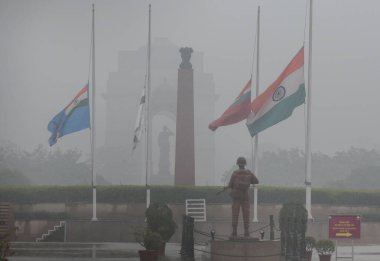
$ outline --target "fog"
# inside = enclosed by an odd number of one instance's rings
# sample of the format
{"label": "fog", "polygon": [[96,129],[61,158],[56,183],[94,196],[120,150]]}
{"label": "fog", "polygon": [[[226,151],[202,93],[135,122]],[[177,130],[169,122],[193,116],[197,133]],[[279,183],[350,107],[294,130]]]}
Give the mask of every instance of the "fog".
{"label": "fog", "polygon": [[[178,46],[189,46],[204,55],[204,71],[212,74],[217,98],[215,105],[215,118],[219,117],[232,102],[252,74],[252,57],[256,27],[257,6],[261,6],[260,63],[259,87],[261,91],[274,81],[303,44],[308,45],[307,0],[280,1],[258,0],[235,1],[205,0],[185,1],[166,0],[150,1],[127,1],[105,0],[101,1],[67,0],[42,1],[0,0],[0,145],[10,141],[25,150],[32,150],[40,144],[47,147],[50,134],[47,130],[47,124],[73,97],[88,81],[91,31],[91,4],[95,3],[96,69],[96,146],[102,146],[105,141],[106,106],[101,94],[105,94],[110,73],[118,71],[118,56],[120,51],[136,50],[147,44],[148,4],[152,3],[152,38],[163,37]],[[314,2],[312,78],[312,151],[330,154],[353,147],[380,149],[380,141],[378,117],[378,98],[380,58],[380,38],[378,33],[380,8],[380,2],[373,0],[319,0]],[[251,150],[251,139],[244,122],[220,128],[213,134],[215,138],[215,172],[220,173],[230,169],[239,155],[249,155]],[[290,118],[259,134],[260,147],[299,148],[303,151],[305,144],[305,106],[299,106]],[[60,149],[65,150],[76,148],[88,154],[90,147],[89,130],[85,130],[63,137],[50,150]],[[139,102],[136,98],[136,116]]]}

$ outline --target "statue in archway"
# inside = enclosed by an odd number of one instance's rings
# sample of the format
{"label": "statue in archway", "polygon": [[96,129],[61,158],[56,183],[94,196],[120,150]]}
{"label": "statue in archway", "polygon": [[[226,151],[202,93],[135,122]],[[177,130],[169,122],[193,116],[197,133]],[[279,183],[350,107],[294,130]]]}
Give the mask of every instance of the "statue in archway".
{"label": "statue in archway", "polygon": [[170,137],[174,135],[174,134],[167,126],[163,126],[163,128],[161,131],[158,135],[159,156],[158,177],[160,178],[164,178],[166,181],[166,178],[170,178]]}

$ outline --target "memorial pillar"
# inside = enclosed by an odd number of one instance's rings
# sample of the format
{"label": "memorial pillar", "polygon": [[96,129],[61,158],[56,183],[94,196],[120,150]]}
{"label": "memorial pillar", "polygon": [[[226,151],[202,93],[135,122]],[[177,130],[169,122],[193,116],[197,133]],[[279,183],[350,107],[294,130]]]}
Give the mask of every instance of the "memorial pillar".
{"label": "memorial pillar", "polygon": [[178,73],[177,107],[176,124],[176,139],[175,162],[175,185],[195,185],[195,166],[194,143],[194,99],[193,76],[193,69],[190,60],[192,51],[193,52],[192,48],[186,47],[180,49],[182,61],[179,68]]}

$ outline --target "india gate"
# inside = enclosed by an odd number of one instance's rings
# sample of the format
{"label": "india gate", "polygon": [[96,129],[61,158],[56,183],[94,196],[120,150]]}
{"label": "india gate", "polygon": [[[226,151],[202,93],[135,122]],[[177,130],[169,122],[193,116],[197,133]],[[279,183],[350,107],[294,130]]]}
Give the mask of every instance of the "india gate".
{"label": "india gate", "polygon": [[[156,38],[152,40],[150,113],[151,119],[151,171],[149,179],[150,184],[214,185],[220,182],[215,180],[214,159],[215,150],[214,135],[207,127],[214,118],[215,93],[213,75],[204,71],[203,60],[204,54],[199,50],[194,50],[190,55],[188,65],[183,59],[183,55],[180,51],[182,47],[174,44],[165,38]],[[110,73],[107,81],[106,92],[102,94],[106,104],[106,125],[104,146],[99,149],[99,153],[102,158],[99,168],[107,170],[111,183],[118,184],[144,184],[144,144],[140,144],[131,156],[133,132],[142,88],[143,88],[146,71],[146,45],[134,50],[120,51],[118,55],[118,70]],[[180,88],[184,87],[184,98],[181,103],[188,102],[188,95],[190,85],[194,101],[189,104],[193,106],[193,148],[192,159],[187,158],[186,163],[193,160],[193,169],[189,169],[192,174],[186,174],[175,182],[176,154],[179,139],[185,134],[182,129],[180,135],[177,129],[179,122],[177,113],[186,113],[184,120],[188,120],[189,109],[178,112],[177,97],[181,97]],[[181,76],[188,77],[191,70],[191,86],[188,81],[181,81]],[[185,138],[185,147],[189,147],[189,139]],[[190,63],[191,69],[187,67]],[[182,161],[180,157],[178,161]]]}

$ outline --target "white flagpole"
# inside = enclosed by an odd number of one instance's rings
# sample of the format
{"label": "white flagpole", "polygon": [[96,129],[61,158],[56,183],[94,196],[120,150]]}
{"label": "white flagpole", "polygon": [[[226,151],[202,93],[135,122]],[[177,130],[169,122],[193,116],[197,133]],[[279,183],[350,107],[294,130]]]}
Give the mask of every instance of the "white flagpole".
{"label": "white flagpole", "polygon": [[93,210],[92,221],[97,221],[96,210],[96,177],[94,168],[95,148],[95,22],[94,18],[95,14],[94,3],[92,6],[92,62],[92,97],[91,102],[92,111],[91,138],[91,165],[92,179],[93,201]]}
{"label": "white flagpole", "polygon": [[150,152],[150,135],[150,114],[149,110],[150,98],[150,90],[151,78],[150,74],[151,52],[151,5],[149,5],[149,20],[148,41],[148,56],[147,77],[146,102],[146,133],[146,175],[145,179],[146,191],[146,207],[148,208],[150,204],[150,197],[149,176],[151,167],[150,160],[151,153]]}
{"label": "white flagpole", "polygon": [[[259,94],[259,58],[260,28],[260,6],[258,6],[257,23],[257,40],[256,45],[257,43],[256,62],[256,94],[256,98]],[[259,142],[258,138],[259,134],[255,134],[254,151],[254,173],[258,179],[258,159],[259,161],[258,152],[258,142]],[[256,184],[252,186],[254,186],[254,201],[253,218],[253,222],[258,222],[257,212],[258,198],[258,188]]]}
{"label": "white flagpole", "polygon": [[311,208],[311,102],[312,80],[311,82],[312,76],[312,36],[312,16],[313,2],[314,1],[310,0],[309,13],[309,43],[308,66],[308,84],[307,107],[307,115],[306,138],[306,142],[305,146],[306,156],[306,173],[305,177],[306,195],[306,208],[308,212],[308,219],[312,219]]}

